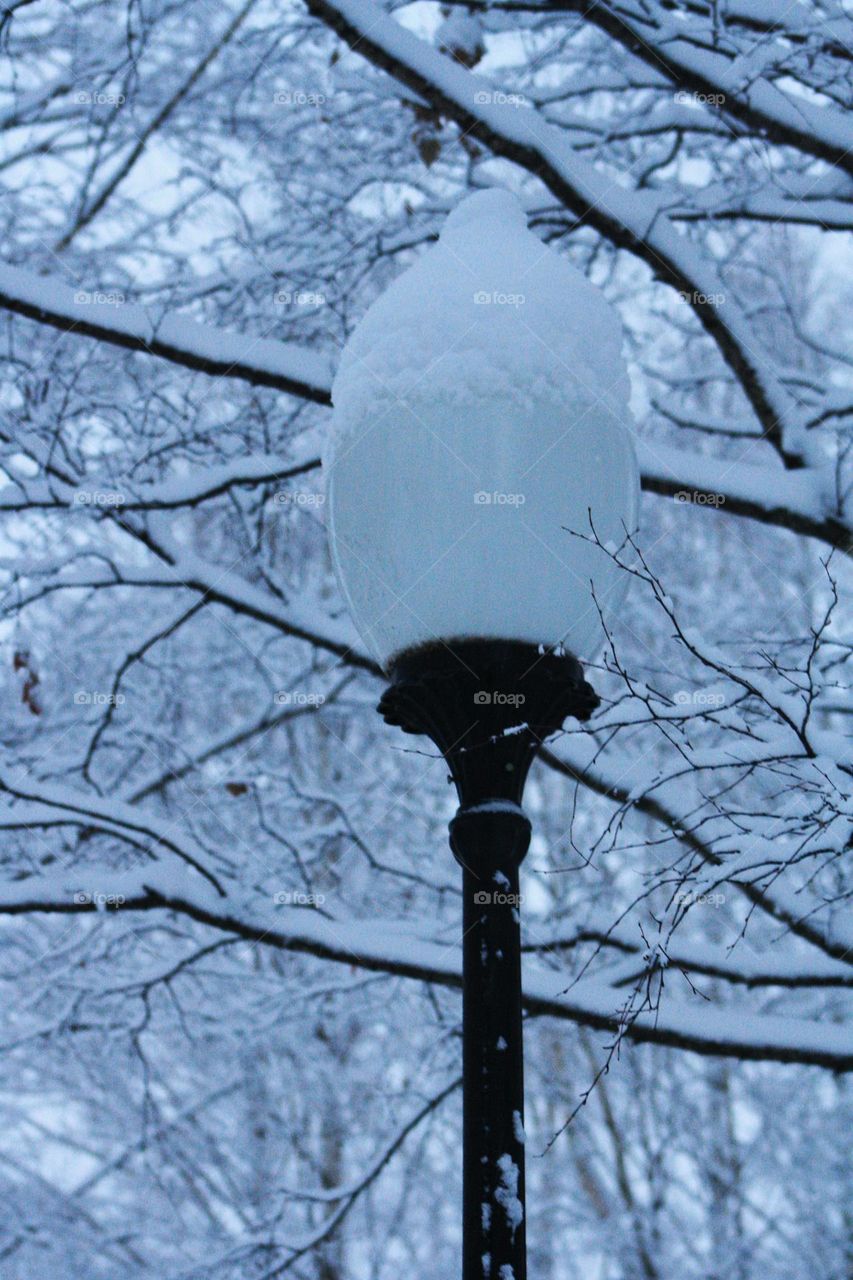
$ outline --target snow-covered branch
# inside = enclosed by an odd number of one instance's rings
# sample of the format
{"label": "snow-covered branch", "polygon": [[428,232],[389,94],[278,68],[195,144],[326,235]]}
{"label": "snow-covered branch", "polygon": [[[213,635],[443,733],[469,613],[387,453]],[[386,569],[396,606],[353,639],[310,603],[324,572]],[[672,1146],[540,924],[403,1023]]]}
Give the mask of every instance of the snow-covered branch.
{"label": "snow-covered branch", "polygon": [[[528,966],[524,987],[525,1008],[529,1014],[578,1023],[620,1038],[676,1047],[699,1053],[750,1060],[806,1063],[841,1071],[853,1070],[853,1039],[846,1027],[708,1006],[700,997],[691,1003],[667,998],[656,1010],[626,1016],[623,995],[600,980],[583,980],[566,988],[566,976]],[[300,953],[376,972],[410,978],[442,987],[458,988],[461,982],[461,961],[456,944],[449,946],[418,937],[409,929],[383,927],[375,922],[329,920],[306,909],[282,912],[283,920],[225,903],[214,894],[156,870],[119,875],[105,871],[87,876],[102,887],[107,909],[124,912],[166,909],[188,916],[205,925],[278,950]],[[5,885],[0,896],[0,914],[79,913],[105,908],[76,889],[75,875],[35,877]]]}
{"label": "snow-covered branch", "polygon": [[161,310],[134,304],[98,301],[98,295],[82,290],[75,291],[54,278],[40,276],[6,264],[0,268],[0,307],[60,330],[92,338],[133,351],[143,352],[216,377],[238,378],[253,385],[266,386],[324,404],[328,403],[331,372],[329,360],[317,354],[271,338],[222,331],[180,315],[162,314]]}

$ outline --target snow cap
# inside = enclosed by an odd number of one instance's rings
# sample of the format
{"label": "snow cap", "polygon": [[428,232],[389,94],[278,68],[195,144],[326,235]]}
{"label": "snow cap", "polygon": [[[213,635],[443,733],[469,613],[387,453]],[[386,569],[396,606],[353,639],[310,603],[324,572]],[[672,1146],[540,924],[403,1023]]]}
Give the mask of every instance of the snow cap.
{"label": "snow cap", "polygon": [[374,302],[347,342],[331,392],[335,408],[333,436],[359,429],[368,416],[373,419],[400,398],[442,396],[449,412],[487,391],[517,406],[555,398],[563,403],[569,386],[589,399],[602,399],[617,413],[625,414],[630,387],[622,355],[622,323],[602,295],[580,272],[528,230],[526,215],[517,198],[507,190],[494,188],[468,196],[447,217],[436,245],[425,253]]}
{"label": "snow cap", "polygon": [[448,243],[448,239],[452,240],[457,231],[473,224],[496,223],[502,226],[505,230],[526,233],[528,229],[526,216],[518,199],[505,188],[492,188],[472,194],[459,203],[446,219],[439,238],[440,243]]}
{"label": "snow cap", "polygon": [[636,527],[639,486],[630,435],[629,390],[619,319],[598,290],[564,258],[531,233],[520,202],[506,190],[490,189],[468,197],[447,217],[437,242],[387,288],[357,325],[344,350],[332,390],[334,417],[325,455],[332,556],[355,623],[372,653],[384,666],[394,655],[430,641],[477,636],[564,646],[581,659],[590,657],[604,638],[598,608],[617,608],[627,583],[603,551],[571,533],[590,534],[590,513],[601,542],[617,545]]}

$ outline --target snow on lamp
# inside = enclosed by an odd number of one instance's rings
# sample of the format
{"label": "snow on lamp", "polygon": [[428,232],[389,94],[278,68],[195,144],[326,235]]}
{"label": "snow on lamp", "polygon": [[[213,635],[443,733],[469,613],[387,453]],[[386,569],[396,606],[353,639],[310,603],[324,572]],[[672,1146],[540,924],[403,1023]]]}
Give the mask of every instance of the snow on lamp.
{"label": "snow on lamp", "polygon": [[446,219],[438,242],[375,301],[348,340],[333,387],[333,424],[325,459],[332,558],[353,619],[372,655],[388,670],[400,654],[425,644],[475,638],[513,640],[563,649],[579,658],[591,658],[603,641],[599,607],[606,617],[620,606],[628,579],[603,549],[570,533],[595,534],[603,544],[620,544],[636,526],[639,491],[637,466],[630,437],[629,388],[619,320],[596,287],[528,230],[523,210],[511,194],[494,188],[468,197]]}

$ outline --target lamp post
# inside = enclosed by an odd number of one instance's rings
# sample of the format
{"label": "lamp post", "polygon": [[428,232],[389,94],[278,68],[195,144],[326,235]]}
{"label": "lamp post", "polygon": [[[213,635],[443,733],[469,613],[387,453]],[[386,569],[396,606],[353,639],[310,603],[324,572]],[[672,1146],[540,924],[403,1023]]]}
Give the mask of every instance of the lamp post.
{"label": "lamp post", "polygon": [[438,242],[375,302],[349,339],[333,389],[334,419],[326,456],[330,542],[337,574],[356,626],[390,679],[378,707],[388,723],[431,738],[446,762],[460,802],[450,826],[450,843],[463,875],[463,1280],[526,1280],[521,969],[519,870],[532,834],[521,804],[527,773],[541,743],[571,716],[586,721],[598,703],[578,658],[592,655],[602,640],[602,618],[623,600],[626,579],[604,548],[635,528],[639,493],[637,467],[626,426],[628,391],[618,320],[596,288],[529,232],[520,205],[505,191],[489,190],[467,198],[448,218]]}

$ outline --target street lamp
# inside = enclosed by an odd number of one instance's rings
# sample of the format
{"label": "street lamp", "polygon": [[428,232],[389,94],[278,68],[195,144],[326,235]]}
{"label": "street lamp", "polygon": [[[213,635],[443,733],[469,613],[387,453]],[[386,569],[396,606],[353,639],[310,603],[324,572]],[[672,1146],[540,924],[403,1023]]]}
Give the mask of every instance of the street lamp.
{"label": "street lamp", "polygon": [[438,241],[374,303],[353,333],[344,351],[333,389],[334,417],[326,458],[331,551],[344,596],[363,640],[391,679],[378,707],[388,723],[430,737],[446,760],[460,804],[450,826],[450,845],[463,874],[463,1280],[526,1280],[519,868],[532,833],[521,804],[526,775],[540,744],[571,716],[586,721],[598,703],[578,658],[590,658],[603,639],[603,619],[622,603],[627,578],[609,553],[636,525],[639,491],[636,463],[628,431],[628,388],[619,321],[596,288],[528,230],[523,210],[511,194],[494,188],[469,197],[448,216]]}

